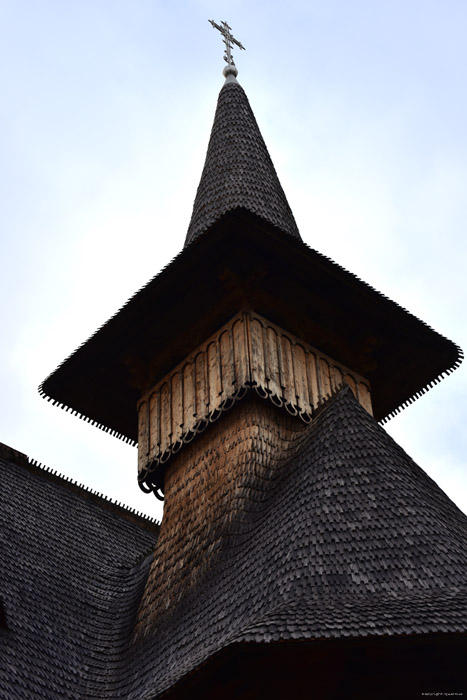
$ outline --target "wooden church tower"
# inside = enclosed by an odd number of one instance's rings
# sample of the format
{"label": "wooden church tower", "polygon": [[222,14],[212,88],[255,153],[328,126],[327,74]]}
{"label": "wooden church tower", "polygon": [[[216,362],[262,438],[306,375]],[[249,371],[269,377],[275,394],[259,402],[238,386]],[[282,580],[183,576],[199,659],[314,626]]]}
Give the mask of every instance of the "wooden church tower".
{"label": "wooden church tower", "polygon": [[126,660],[130,672],[126,697],[255,698],[343,698],[412,697],[411,692],[459,690],[461,659],[465,652],[467,535],[466,518],[378,425],[428,389],[462,360],[459,348],[393,302],[303,242],[229,52],[235,42],[226,23],[222,25],[228,58],[207,154],[183,251],[43,383],[42,393],[107,430],[138,445],[139,486],[165,500],[163,521],[147,579],[143,581]]}

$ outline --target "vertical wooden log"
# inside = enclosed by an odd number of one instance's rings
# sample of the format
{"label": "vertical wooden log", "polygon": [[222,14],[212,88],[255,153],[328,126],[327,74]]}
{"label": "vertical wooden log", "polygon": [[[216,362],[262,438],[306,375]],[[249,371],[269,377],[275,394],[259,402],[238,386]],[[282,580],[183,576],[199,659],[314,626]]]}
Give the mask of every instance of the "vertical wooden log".
{"label": "vertical wooden log", "polygon": [[171,402],[172,406],[171,415],[171,425],[172,441],[174,442],[180,440],[183,430],[183,404],[182,379],[181,370],[177,370],[173,375],[171,381]]}
{"label": "vertical wooden log", "polygon": [[183,397],[184,401],[183,414],[183,431],[185,432],[190,430],[193,428],[195,420],[195,402],[194,379],[194,364],[191,362],[187,362],[183,368]]}
{"label": "vertical wooden log", "polygon": [[355,397],[358,399],[357,390],[356,384],[354,378],[349,374],[345,374],[345,379],[347,383],[350,387]]}
{"label": "vertical wooden log", "polygon": [[306,360],[307,380],[309,391],[309,401],[313,408],[317,408],[320,401],[320,387],[318,381],[318,372],[319,372],[315,355],[310,351],[306,351]]}
{"label": "vertical wooden log", "polygon": [[222,383],[222,399],[231,397],[234,390],[235,378],[234,366],[233,343],[231,329],[229,328],[222,333],[219,340],[219,345],[221,365]]}
{"label": "vertical wooden log", "polygon": [[331,387],[330,370],[328,362],[324,358],[320,357],[319,360],[319,374],[321,386],[321,391],[322,399],[328,398],[331,394]]}
{"label": "vertical wooden log", "polygon": [[232,329],[233,335],[234,357],[235,375],[236,387],[238,388],[246,385],[246,382],[250,380],[250,373],[247,347],[246,326],[246,321],[242,318],[235,321]]}
{"label": "vertical wooden log", "polygon": [[281,361],[281,368],[282,380],[283,396],[285,401],[292,406],[296,406],[296,396],[294,372],[292,356],[293,347],[289,338],[282,334],[280,337]]}
{"label": "vertical wooden log", "polygon": [[212,341],[207,348],[208,381],[209,403],[209,412],[219,407],[221,400],[222,388],[219,359],[218,344],[216,341]]}
{"label": "vertical wooden log", "polygon": [[336,391],[343,386],[343,376],[341,370],[335,366],[331,366],[331,381],[332,391]]}
{"label": "vertical wooden log", "polygon": [[310,402],[310,392],[307,379],[306,356],[304,348],[297,343],[294,347],[293,357],[296,395],[296,400],[300,411],[310,414],[312,410],[312,405]]}
{"label": "vertical wooden log", "polygon": [[281,376],[279,366],[278,343],[277,333],[271,326],[267,326],[266,331],[266,350],[265,354],[266,360],[266,377],[269,393],[280,401],[282,400]]}
{"label": "vertical wooden log", "polygon": [[196,420],[203,419],[205,418],[207,413],[208,399],[207,387],[206,354],[203,352],[199,352],[196,356],[194,363],[195,369],[196,408]]}
{"label": "vertical wooden log", "polygon": [[162,453],[171,445],[171,401],[169,384],[165,382],[160,388],[161,410],[161,432],[160,436],[161,448]]}
{"label": "vertical wooden log", "polygon": [[150,395],[149,406],[149,418],[150,440],[150,451],[149,458],[151,462],[160,452],[161,433],[160,418],[160,391],[155,391]]}
{"label": "vertical wooden log", "polygon": [[255,383],[255,385],[263,389],[266,389],[266,385],[264,361],[263,334],[263,330],[262,323],[257,319],[251,316],[249,325],[250,331],[250,362],[252,379]]}
{"label": "vertical wooden log", "polygon": [[371,397],[370,391],[367,385],[360,381],[358,384],[358,397],[361,404],[370,415],[373,415]]}
{"label": "vertical wooden log", "polygon": [[146,468],[148,464],[149,454],[149,425],[148,404],[146,400],[139,404],[138,413],[138,471],[140,472]]}

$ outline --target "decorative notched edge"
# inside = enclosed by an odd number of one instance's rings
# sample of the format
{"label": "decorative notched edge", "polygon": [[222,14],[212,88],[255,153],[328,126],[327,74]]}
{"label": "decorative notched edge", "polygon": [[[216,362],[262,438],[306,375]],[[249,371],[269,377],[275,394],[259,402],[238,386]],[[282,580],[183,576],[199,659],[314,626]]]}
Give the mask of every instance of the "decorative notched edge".
{"label": "decorative notched edge", "polygon": [[[39,395],[48,402],[52,402],[52,405],[61,408],[67,412],[71,412],[71,415],[76,416],[82,420],[100,429],[104,432],[109,434],[134,447],[136,447],[138,443],[133,439],[92,419],[58,400],[54,399],[47,394],[44,389],[44,385],[54,372],[42,382],[38,388]],[[57,369],[63,366],[69,358],[66,359]],[[74,352],[78,352],[79,350],[86,343],[84,343]]]}
{"label": "decorative notched edge", "polygon": [[45,478],[50,479],[59,483],[66,488],[71,487],[74,492],[82,492],[85,497],[90,496],[99,501],[103,501],[108,506],[115,508],[129,515],[135,516],[144,521],[149,525],[159,527],[160,521],[145,514],[121,502],[116,501],[102,493],[87,486],[61,473],[57,470],[51,468],[35,459],[19,453],[27,461],[22,461],[14,460],[16,464],[23,467],[27,470],[35,472],[36,470],[44,474]]}
{"label": "decorative notched edge", "polygon": [[384,425],[390,420],[410,405],[420,398],[432,388],[441,382],[445,378],[454,372],[462,363],[464,359],[464,352],[458,345],[453,343],[457,349],[458,357],[452,366],[444,370],[434,379],[429,382],[423,387],[403,402],[387,415],[379,420],[379,424]]}

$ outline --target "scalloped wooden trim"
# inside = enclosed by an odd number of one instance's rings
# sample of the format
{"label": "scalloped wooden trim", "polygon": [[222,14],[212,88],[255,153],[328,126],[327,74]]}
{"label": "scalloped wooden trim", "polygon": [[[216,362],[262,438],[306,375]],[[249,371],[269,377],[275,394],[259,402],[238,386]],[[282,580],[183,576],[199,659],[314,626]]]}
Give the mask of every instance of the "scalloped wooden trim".
{"label": "scalloped wooden trim", "polygon": [[222,327],[144,395],[138,403],[138,463],[140,479],[179,450],[183,444],[189,442],[251,389],[306,422],[310,422],[313,412],[343,384],[348,383],[357,398],[367,411],[372,413],[370,388],[369,382],[361,376],[329,358],[321,352],[252,311],[242,311]]}

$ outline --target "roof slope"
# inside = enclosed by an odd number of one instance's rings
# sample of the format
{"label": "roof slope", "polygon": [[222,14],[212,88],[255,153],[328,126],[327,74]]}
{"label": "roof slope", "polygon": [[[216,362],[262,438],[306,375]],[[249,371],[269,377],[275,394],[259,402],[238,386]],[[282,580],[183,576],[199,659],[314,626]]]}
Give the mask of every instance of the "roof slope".
{"label": "roof slope", "polygon": [[220,552],[205,576],[142,645],[138,677],[129,698],[152,697],[164,691],[219,651],[234,643],[298,640],[359,638],[467,632],[467,518],[357,402],[347,389],[335,396],[311,425],[296,456],[279,465],[277,477],[254,486],[249,507],[237,516]]}
{"label": "roof slope", "polygon": [[237,81],[225,83],[220,92],[204,167],[194,203],[192,216],[186,237],[185,246],[205,231],[224,214],[239,207],[243,208],[260,216],[283,231],[300,238],[297,226],[264,141],[246,95]]}
{"label": "roof slope", "polygon": [[0,592],[6,619],[6,628],[0,629],[0,696],[12,700],[95,697],[101,699],[114,696],[115,685],[125,681],[121,659],[133,622],[136,607],[145,583],[149,561],[147,555],[154,545],[156,535],[84,497],[51,479],[50,475],[0,458],[1,489],[0,494]]}
{"label": "roof slope", "polygon": [[245,302],[259,314],[299,337],[337,361],[366,377],[371,382],[373,407],[377,420],[384,420],[394,415],[437,383],[461,364],[464,355],[458,346],[354,275],[292,235],[288,235],[240,208],[223,217],[208,231],[182,250],[174,260],[143,287],[112,317],[60,365],[39,387],[40,394],[63,408],[70,408],[83,419],[135,445],[138,437],[136,403],[145,392],[237,313]]}

